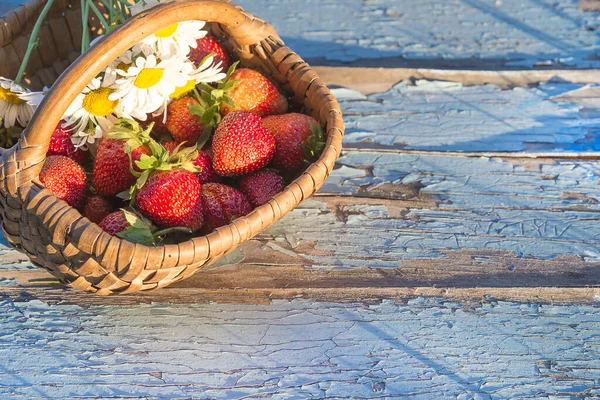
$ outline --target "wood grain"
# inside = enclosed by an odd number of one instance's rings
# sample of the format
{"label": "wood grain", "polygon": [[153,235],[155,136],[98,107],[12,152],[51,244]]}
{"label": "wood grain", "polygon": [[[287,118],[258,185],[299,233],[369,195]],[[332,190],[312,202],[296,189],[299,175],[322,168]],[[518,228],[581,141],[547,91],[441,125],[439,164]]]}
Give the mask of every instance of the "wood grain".
{"label": "wood grain", "polygon": [[209,398],[213,399],[272,398],[409,398],[413,399],[576,398],[594,399],[600,392],[598,377],[600,373],[600,311],[594,306],[545,306],[500,302],[490,299],[474,304],[419,298],[402,305],[387,301],[371,305],[356,303],[319,303],[305,300],[275,301],[265,305],[209,304],[178,305],[161,303],[120,307],[102,306],[48,305],[38,300],[14,301],[0,298],[1,331],[5,333],[0,340],[0,398]]}

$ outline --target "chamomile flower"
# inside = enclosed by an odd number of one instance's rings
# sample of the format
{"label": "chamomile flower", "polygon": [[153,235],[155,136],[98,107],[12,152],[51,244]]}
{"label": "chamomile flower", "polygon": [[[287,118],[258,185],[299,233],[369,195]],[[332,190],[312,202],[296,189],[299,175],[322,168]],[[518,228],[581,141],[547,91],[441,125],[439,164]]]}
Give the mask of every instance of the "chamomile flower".
{"label": "chamomile flower", "polygon": [[27,90],[22,87],[11,80],[1,77],[0,78],[0,117],[3,121],[4,128],[10,128],[14,126],[18,123],[22,126],[26,126],[33,116],[33,107],[25,100],[19,97],[21,95],[26,94]]}
{"label": "chamomile flower", "polygon": [[141,55],[135,61],[126,71],[118,69],[117,73],[121,76],[115,83],[116,90],[108,96],[109,100],[114,101],[120,100],[124,113],[131,114],[135,112],[149,114],[154,112],[163,106],[168,101],[169,97],[178,87],[186,85],[191,76],[187,72],[188,68],[183,60],[176,58],[172,58],[158,61],[155,55],[145,57]]}
{"label": "chamomile flower", "polygon": [[214,63],[215,57],[211,56],[204,59],[201,65],[197,68],[195,68],[194,64],[190,62],[192,65],[192,69],[189,75],[195,80],[197,84],[202,82],[206,83],[210,83],[217,82],[225,78],[226,74],[223,70],[222,66],[223,62]]}
{"label": "chamomile flower", "polygon": [[[87,131],[90,121],[95,127],[99,127],[104,131],[108,131],[118,118],[116,112],[119,107],[119,101],[109,99],[109,96],[115,92],[114,86],[118,75],[109,70],[104,75],[103,79],[98,77],[93,79],[91,83],[80,93],[69,107],[63,117],[65,121],[64,126],[68,126],[77,134]],[[79,146],[83,146],[85,142],[80,141]]]}
{"label": "chamomile flower", "polygon": [[75,147],[83,150],[87,150],[88,145],[94,144],[97,140],[103,137],[103,135],[107,130],[104,129],[99,125],[91,129],[84,131],[79,131],[71,136],[71,140]]}
{"label": "chamomile flower", "polygon": [[32,107],[33,111],[35,111],[41,102],[48,91],[49,90],[46,86],[42,91],[30,92],[23,93],[17,95],[20,99],[25,101]]}
{"label": "chamomile flower", "polygon": [[207,31],[203,30],[205,23],[204,21],[186,21],[171,25],[154,33],[143,40],[139,44],[134,47],[134,52],[138,52],[140,46],[147,45],[154,48],[158,57],[162,59],[173,57],[185,58],[189,53],[191,48],[197,48],[197,40],[207,36]]}

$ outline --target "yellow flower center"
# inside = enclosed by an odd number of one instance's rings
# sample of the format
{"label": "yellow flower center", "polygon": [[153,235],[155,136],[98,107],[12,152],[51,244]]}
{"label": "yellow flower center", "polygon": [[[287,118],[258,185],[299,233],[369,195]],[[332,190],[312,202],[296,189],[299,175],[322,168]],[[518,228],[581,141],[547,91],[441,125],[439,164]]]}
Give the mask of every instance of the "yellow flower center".
{"label": "yellow flower center", "polygon": [[0,99],[1,99],[9,103],[17,105],[25,103],[25,101],[19,98],[16,93],[13,92],[0,86]]}
{"label": "yellow flower center", "polygon": [[166,38],[172,36],[176,31],[178,27],[178,23],[173,25],[169,26],[166,28],[160,30],[155,33],[155,36],[159,38]]}
{"label": "yellow flower center", "polygon": [[160,68],[144,68],[139,74],[135,80],[134,83],[135,86],[141,89],[147,89],[154,86],[162,80],[164,74],[164,70]]}
{"label": "yellow flower center", "polygon": [[109,100],[109,95],[115,91],[111,89],[102,87],[101,88],[93,90],[86,94],[83,100],[83,107],[89,114],[100,117],[103,117],[112,113],[116,108],[118,104],[118,100],[114,101]]}
{"label": "yellow flower center", "polygon": [[170,95],[170,97],[176,99],[193,90],[196,84],[196,80],[190,80],[183,86],[177,87],[174,92]]}

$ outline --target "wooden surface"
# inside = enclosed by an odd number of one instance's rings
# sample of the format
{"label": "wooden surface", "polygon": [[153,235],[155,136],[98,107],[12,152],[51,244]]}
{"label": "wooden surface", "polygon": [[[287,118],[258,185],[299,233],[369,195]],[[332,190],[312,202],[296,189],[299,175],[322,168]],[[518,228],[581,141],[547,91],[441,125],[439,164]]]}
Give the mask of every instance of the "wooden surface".
{"label": "wooden surface", "polygon": [[600,13],[583,11],[574,0],[406,2],[325,0],[322,11],[310,0],[302,10],[287,0],[274,2],[242,0],[241,5],[272,22],[289,45],[318,65],[317,72],[333,87],[344,111],[347,128],[342,159],[319,193],[264,233],[234,251],[212,269],[170,288],[144,294],[102,298],[62,288],[51,276],[8,248],[0,246],[0,398],[312,398],[590,399],[600,397],[600,223],[600,138],[599,70],[586,70],[597,67],[597,25]]}

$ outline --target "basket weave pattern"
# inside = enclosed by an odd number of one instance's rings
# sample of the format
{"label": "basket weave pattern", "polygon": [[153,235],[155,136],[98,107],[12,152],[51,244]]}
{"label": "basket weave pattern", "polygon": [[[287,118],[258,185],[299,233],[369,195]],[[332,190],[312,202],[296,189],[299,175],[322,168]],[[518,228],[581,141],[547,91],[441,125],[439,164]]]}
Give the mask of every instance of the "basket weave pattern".
{"label": "basket weave pattern", "polygon": [[[340,154],[344,128],[339,105],[329,90],[316,74],[301,58],[285,45],[271,26],[227,1],[183,0],[163,5],[133,18],[77,59],[81,34],[79,0],[57,0],[40,33],[44,42],[33,56],[26,75],[26,82],[33,88],[54,85],[16,146],[0,153],[0,201],[4,235],[15,248],[29,255],[33,263],[45,268],[67,285],[101,295],[134,292],[162,287],[190,276],[268,227],[320,188]],[[38,180],[53,129],[72,100],[109,62],[150,33],[181,21],[197,19],[213,22],[212,29],[227,38],[226,45],[246,66],[257,69],[274,81],[311,115],[326,127],[327,143],[321,157],[271,201],[244,217],[207,235],[177,244],[151,247],[131,243],[109,235],[64,202],[53,196]],[[45,1],[33,0],[0,18],[0,58],[9,62],[0,64],[0,76],[14,78],[26,49],[29,33]]]}

